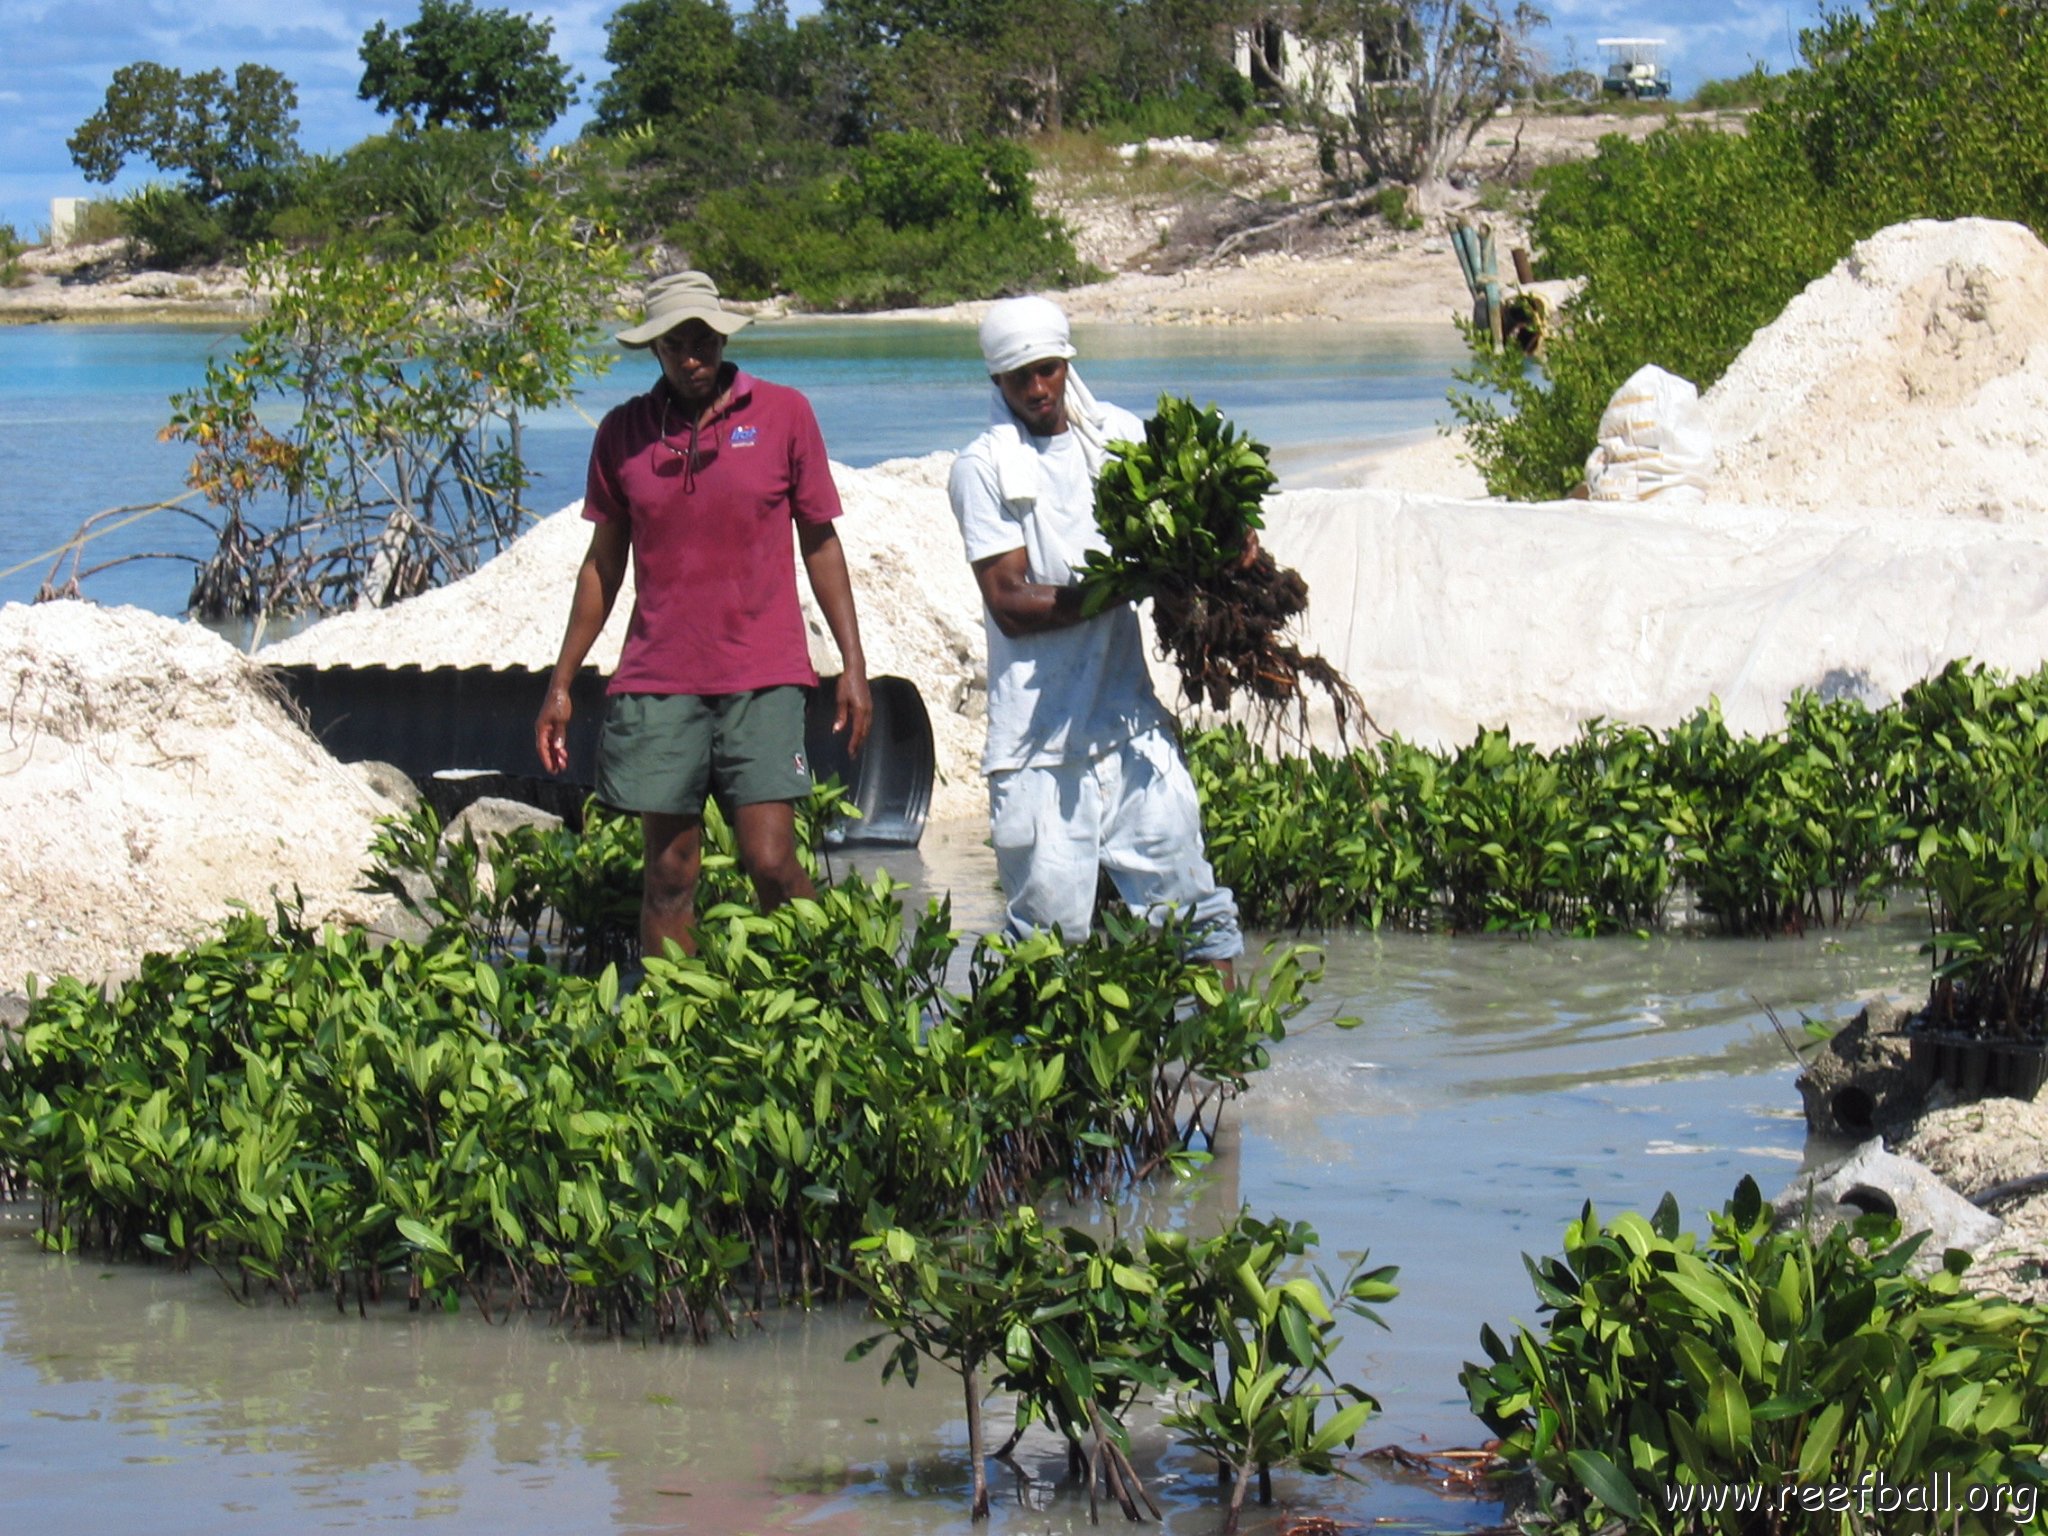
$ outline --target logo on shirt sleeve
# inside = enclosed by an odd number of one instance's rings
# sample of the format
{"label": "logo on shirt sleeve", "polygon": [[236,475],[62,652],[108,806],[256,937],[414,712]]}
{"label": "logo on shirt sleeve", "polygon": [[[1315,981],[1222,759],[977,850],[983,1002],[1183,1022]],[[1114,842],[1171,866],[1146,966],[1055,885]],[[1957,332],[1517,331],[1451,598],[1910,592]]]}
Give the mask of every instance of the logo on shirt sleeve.
{"label": "logo on shirt sleeve", "polygon": [[758,428],[751,425],[744,425],[733,428],[730,440],[733,448],[741,448],[755,446],[758,436]]}

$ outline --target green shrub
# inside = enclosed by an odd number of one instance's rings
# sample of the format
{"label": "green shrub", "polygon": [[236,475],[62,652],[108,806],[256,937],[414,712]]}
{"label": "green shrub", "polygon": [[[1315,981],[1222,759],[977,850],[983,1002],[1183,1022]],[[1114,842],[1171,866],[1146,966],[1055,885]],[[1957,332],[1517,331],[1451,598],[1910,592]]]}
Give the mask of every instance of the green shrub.
{"label": "green shrub", "polygon": [[1219,68],[1206,72],[1201,80],[1169,94],[1132,94],[1100,75],[1084,83],[1072,115],[1076,125],[1094,128],[1126,142],[1183,137],[1205,140],[1239,138],[1266,121],[1266,114],[1256,107],[1250,82],[1234,69]]}
{"label": "green shrub", "polygon": [[1533,232],[1540,276],[1585,275],[1586,288],[1568,304],[1537,368],[1516,350],[1475,346],[1473,364],[1460,377],[1485,389],[1452,396],[1457,415],[1470,425],[1473,454],[1493,493],[1534,500],[1561,497],[1581,480],[1605,405],[1623,379],[1650,362],[1706,388],[1792,296],[1829,269],[1851,239],[1799,160],[1783,151],[1781,137],[1761,124],[1744,136],[1696,126],[1660,130],[1639,143],[1613,135],[1593,159],[1546,169],[1537,178],[1543,193]]}
{"label": "green shrub", "polygon": [[[1139,921],[1115,921],[1105,941],[985,941],[966,957],[964,992],[947,983],[961,943],[942,902],[908,917],[886,875],[846,881],[765,915],[723,897],[742,889],[729,853],[708,853],[695,956],[647,960],[644,983],[624,991],[612,966],[588,979],[492,946],[493,925],[530,923],[534,890],[518,879],[563,862],[516,845],[484,855],[514,889],[480,879],[477,848],[460,844],[412,901],[433,924],[427,939],[377,944],[363,931],[312,932],[288,909],[271,924],[245,914],[183,954],[147,956],[136,979],[113,994],[64,978],[36,994],[19,1034],[0,1037],[0,1165],[37,1190],[46,1245],[150,1252],[272,1284],[286,1298],[319,1292],[366,1301],[396,1282],[417,1302],[544,1305],[590,1323],[706,1334],[729,1319],[740,1294],[814,1297],[878,1211],[917,1230],[1008,1206],[1041,1187],[1102,1196],[1213,1141],[1222,1099],[1262,1066],[1309,980],[1300,954],[1282,956],[1252,989],[1225,990],[1216,970]],[[382,870],[438,859],[413,836],[423,825],[393,829]],[[628,852],[601,827],[598,887],[612,890]]]}
{"label": "green shrub", "polygon": [[1422,228],[1423,220],[1411,210],[1409,189],[1397,184],[1382,188],[1376,195],[1374,202],[1375,211],[1393,229],[1410,231]]}
{"label": "green shrub", "polygon": [[0,223],[0,286],[21,286],[27,279],[19,259],[26,247],[12,223]]}
{"label": "green shrub", "polygon": [[1760,65],[1740,76],[1702,81],[1689,104],[1692,109],[1702,111],[1724,111],[1758,107],[1782,97],[1785,89],[1785,76],[1770,73]]}
{"label": "green shrub", "polygon": [[233,241],[221,213],[190,191],[153,183],[121,200],[121,219],[136,257],[167,269],[180,270],[217,261],[225,255]]}
{"label": "green shrub", "polygon": [[288,203],[270,217],[270,233],[276,238],[298,244],[347,237],[371,251],[393,254],[426,253],[436,233],[502,205],[525,171],[518,142],[510,133],[433,127],[407,134],[391,133],[370,136],[337,156],[314,159],[298,169]]}
{"label": "green shrub", "polygon": [[887,134],[851,154],[850,182],[840,190],[856,217],[873,216],[893,230],[1031,215],[1030,154],[1019,145],[1006,142],[950,144],[925,131]]}
{"label": "green shrub", "polygon": [[1071,283],[1085,275],[1067,235],[1056,222],[1039,216],[1031,205],[1027,152],[1012,144],[950,145],[922,133],[887,136],[855,155],[848,174],[713,193],[699,201],[695,214],[673,233],[698,265],[715,272],[738,297],[790,294],[818,311],[936,304]]}
{"label": "green shrub", "polygon": [[[1920,1490],[1947,1476],[1959,1495],[2018,1497],[2037,1510],[2044,1483],[2042,1423],[2048,1422],[2048,1312],[1964,1290],[1967,1256],[1953,1250],[1931,1278],[1915,1278],[1907,1268],[1921,1240],[1898,1241],[1897,1221],[1870,1216],[1816,1241],[1799,1230],[1776,1231],[1754,1183],[1745,1178],[1704,1239],[1683,1232],[1669,1196],[1649,1219],[1629,1213],[1603,1226],[1590,1205],[1566,1231],[1562,1256],[1528,1262],[1544,1324],[1503,1340],[1488,1326],[1480,1335],[1487,1361],[1467,1364],[1462,1376],[1474,1412],[1499,1435],[1506,1465],[1533,1480],[1534,1505],[1523,1527],[1586,1534],[1620,1525],[1632,1531],[2001,1532],[2019,1528],[2011,1513],[1890,1513],[1876,1524],[1852,1500],[1879,1478],[1894,1490]],[[1711,1503],[1717,1492],[1755,1490],[1768,1502],[1759,1513]],[[1828,1503],[1834,1489],[1853,1502]]]}
{"label": "green shrub", "polygon": [[124,237],[130,233],[124,220],[121,201],[116,199],[94,198],[81,203],[71,235],[72,243],[91,244]]}

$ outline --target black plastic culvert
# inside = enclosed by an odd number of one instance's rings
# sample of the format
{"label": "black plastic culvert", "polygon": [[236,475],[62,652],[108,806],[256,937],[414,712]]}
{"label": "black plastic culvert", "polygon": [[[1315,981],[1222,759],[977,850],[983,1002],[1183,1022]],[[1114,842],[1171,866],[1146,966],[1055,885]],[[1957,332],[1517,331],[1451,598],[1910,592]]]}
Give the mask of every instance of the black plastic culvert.
{"label": "black plastic culvert", "polygon": [[[384,760],[424,786],[437,775],[460,772],[491,775],[491,791],[560,811],[565,794],[594,786],[598,737],[605,707],[605,678],[586,668],[572,686],[573,713],[568,733],[569,769],[558,781],[538,776],[532,728],[549,674],[526,668],[317,667],[299,664],[270,668],[307,717],[311,731],[341,761]],[[916,687],[908,679],[884,676],[869,681],[876,712],[869,742],[859,759],[851,759],[832,729],[836,678],[825,678],[806,700],[806,751],[815,778],[840,777],[862,817],[837,827],[831,841],[838,846],[916,846],[928,817],[936,764],[930,720]]]}

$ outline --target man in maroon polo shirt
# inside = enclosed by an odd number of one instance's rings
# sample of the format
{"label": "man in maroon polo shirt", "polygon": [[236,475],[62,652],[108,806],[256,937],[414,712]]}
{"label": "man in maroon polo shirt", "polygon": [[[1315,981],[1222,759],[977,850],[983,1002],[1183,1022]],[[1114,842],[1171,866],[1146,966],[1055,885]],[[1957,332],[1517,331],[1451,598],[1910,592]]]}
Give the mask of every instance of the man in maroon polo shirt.
{"label": "man in maroon polo shirt", "polygon": [[725,342],[748,318],[725,308],[710,278],[690,270],[649,285],[643,321],[616,336],[625,346],[651,349],[662,370],[654,389],[607,412],[598,429],[589,465],[584,516],[594,524],[558,658],[536,726],[537,753],[549,773],[566,770],[571,683],[612,611],[630,557],[637,593],[619,664],[610,682],[597,788],[600,799],[641,816],[645,845],[641,938],[643,955],[660,955],[667,940],[692,953],[704,799],[716,791],[731,813],[739,856],[767,910],[813,890],[796,857],[793,804],[809,791],[803,728],[805,690],[815,685],[795,582],[792,539],[842,658],[834,724],[858,753],[873,716],[845,556],[832,524],[841,509],[814,414],[800,392],[753,378],[722,358]]}

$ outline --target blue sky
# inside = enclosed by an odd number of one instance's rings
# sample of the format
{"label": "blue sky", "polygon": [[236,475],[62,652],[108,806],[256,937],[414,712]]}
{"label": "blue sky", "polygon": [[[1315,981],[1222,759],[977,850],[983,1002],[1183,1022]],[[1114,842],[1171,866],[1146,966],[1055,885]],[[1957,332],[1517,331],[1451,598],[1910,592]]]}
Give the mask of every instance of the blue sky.
{"label": "blue sky", "polygon": [[[8,41],[0,67],[0,219],[31,240],[47,225],[50,198],[95,193],[71,163],[64,141],[100,104],[115,69],[143,59],[190,71],[255,62],[280,70],[297,86],[302,145],[310,151],[337,151],[384,126],[357,94],[360,37],[379,19],[400,27],[418,15],[416,2],[393,7],[360,0],[43,0],[0,0],[0,36]],[[1599,36],[1664,36],[1678,91],[1687,94],[1702,80],[1741,73],[1758,61],[1780,70],[1793,60],[1798,28],[1813,23],[1817,0],[1549,0],[1550,25],[1538,38],[1558,69],[1574,58],[1582,67],[1600,67]],[[553,22],[555,51],[584,76],[583,101],[556,133],[572,133],[588,113],[587,97],[604,75],[604,24],[618,0],[579,0],[532,12]],[[147,166],[131,168],[114,190],[129,190],[151,175]],[[791,10],[799,14],[816,6],[797,0]]]}

